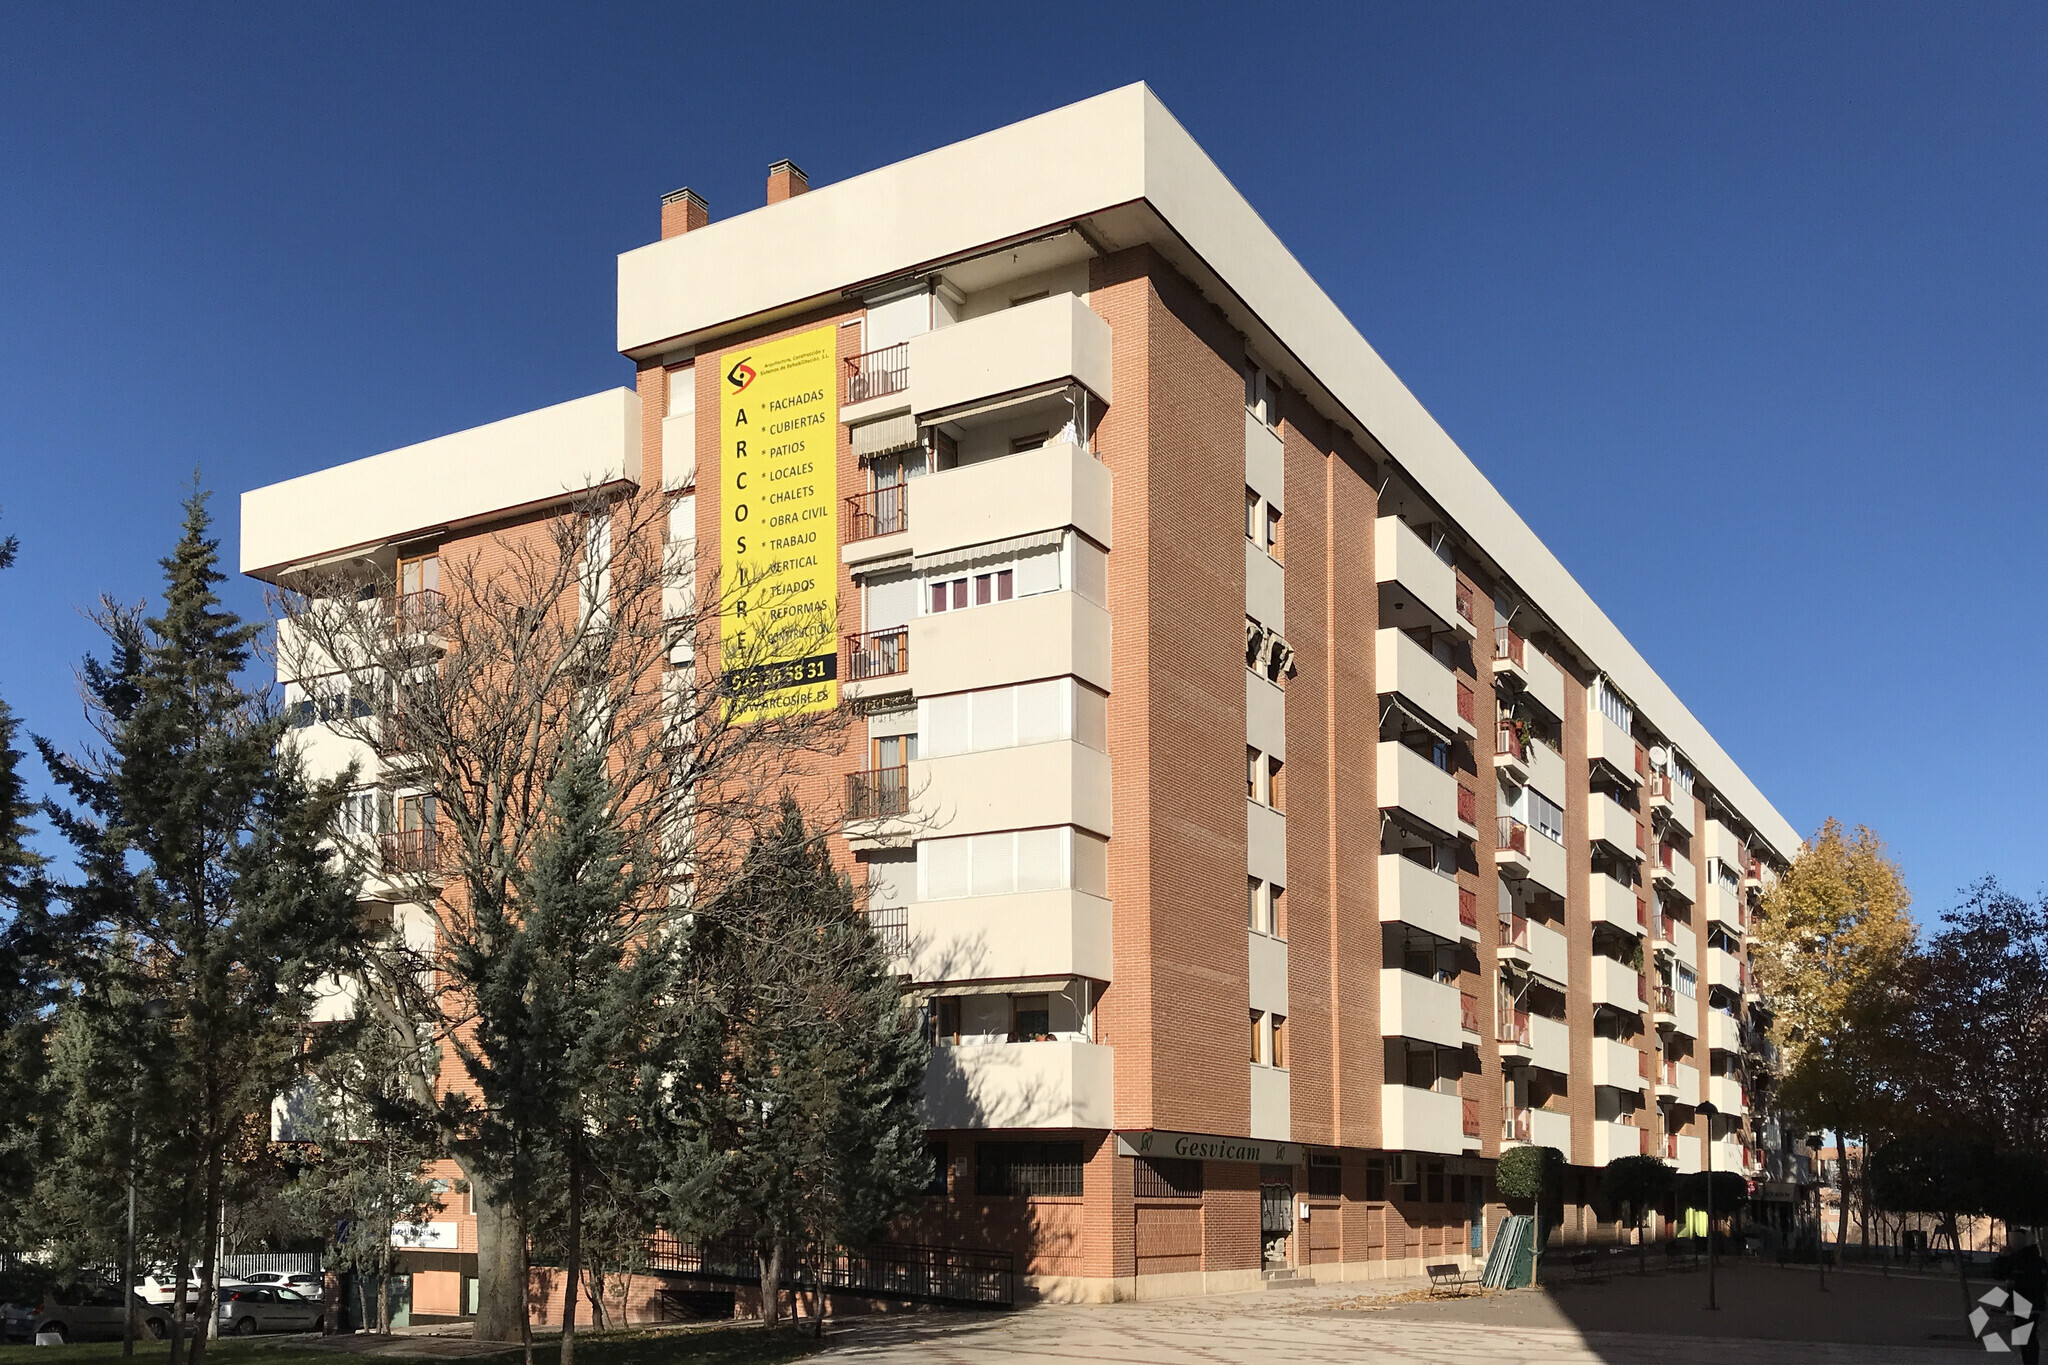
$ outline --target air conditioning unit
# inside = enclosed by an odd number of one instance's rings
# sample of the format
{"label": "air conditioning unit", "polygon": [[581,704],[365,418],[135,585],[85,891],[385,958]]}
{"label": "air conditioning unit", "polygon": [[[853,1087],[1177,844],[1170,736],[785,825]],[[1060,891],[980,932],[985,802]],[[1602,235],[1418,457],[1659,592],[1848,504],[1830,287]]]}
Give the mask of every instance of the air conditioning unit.
{"label": "air conditioning unit", "polygon": [[1397,1185],[1409,1185],[1417,1182],[1416,1163],[1414,1153],[1395,1153],[1389,1156],[1389,1183]]}

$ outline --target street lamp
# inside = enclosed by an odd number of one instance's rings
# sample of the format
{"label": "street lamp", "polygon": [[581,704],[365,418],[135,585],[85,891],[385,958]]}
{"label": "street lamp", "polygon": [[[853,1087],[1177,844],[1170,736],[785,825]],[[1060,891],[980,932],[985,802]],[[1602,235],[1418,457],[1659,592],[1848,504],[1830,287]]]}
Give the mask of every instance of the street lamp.
{"label": "street lamp", "polygon": [[1713,1216],[1712,1154],[1714,1144],[1713,1121],[1719,1114],[1717,1107],[1710,1101],[1697,1105],[1696,1113],[1707,1121],[1705,1142],[1706,1206],[1706,1233],[1708,1252],[1708,1311],[1716,1311],[1718,1307],[1716,1300],[1716,1263]]}
{"label": "street lamp", "polygon": [[1820,1197],[1820,1174],[1821,1168],[1819,1155],[1822,1143],[1821,1134],[1816,1133],[1807,1135],[1805,1143],[1812,1155],[1812,1169],[1815,1181],[1815,1209],[1816,1261],[1819,1274],[1819,1287],[1821,1292],[1827,1292],[1825,1277],[1825,1258],[1823,1218]]}

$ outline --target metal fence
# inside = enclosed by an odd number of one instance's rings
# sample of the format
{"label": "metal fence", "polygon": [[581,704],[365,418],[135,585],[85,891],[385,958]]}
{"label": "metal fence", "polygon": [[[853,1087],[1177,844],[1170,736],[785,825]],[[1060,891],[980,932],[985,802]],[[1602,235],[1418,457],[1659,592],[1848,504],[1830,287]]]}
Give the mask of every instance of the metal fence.
{"label": "metal fence", "polygon": [[[787,1287],[800,1290],[821,1290],[876,1297],[959,1305],[1008,1308],[1014,1305],[1016,1289],[1013,1255],[977,1249],[900,1244],[881,1244],[861,1249],[814,1248],[798,1251],[784,1272]],[[648,1271],[737,1284],[759,1285],[760,1269],[755,1246],[743,1241],[694,1242],[658,1234],[647,1241]]]}

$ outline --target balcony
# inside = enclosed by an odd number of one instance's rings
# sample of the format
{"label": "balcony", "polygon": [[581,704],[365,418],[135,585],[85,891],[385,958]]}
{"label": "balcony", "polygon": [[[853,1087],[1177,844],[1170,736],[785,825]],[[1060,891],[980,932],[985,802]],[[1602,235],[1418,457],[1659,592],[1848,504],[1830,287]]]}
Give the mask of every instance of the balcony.
{"label": "balcony", "polygon": [[1465,1041],[1478,1041],[1482,1035],[1478,997],[1474,993],[1460,992],[1460,1030],[1466,1036]]}
{"label": "balcony", "polygon": [[1632,1092],[1640,1092],[1646,1079],[1647,1055],[1628,1043],[1596,1036],[1592,1041],[1592,1071],[1594,1084]]}
{"label": "balcony", "polygon": [[1076,978],[1107,982],[1113,979],[1112,913],[1110,901],[1086,892],[1062,889],[911,903],[907,915],[906,968],[912,981],[921,983]]}
{"label": "balcony", "polygon": [[1701,1095],[1700,1074],[1696,1066],[1685,1062],[1668,1062],[1664,1068],[1664,1083],[1659,1086],[1659,1098],[1671,1098],[1678,1104],[1689,1107],[1697,1106]]}
{"label": "balcony", "polygon": [[910,768],[910,786],[920,810],[943,822],[933,833],[949,836],[1072,825],[1106,836],[1114,835],[1109,755],[1088,745],[1072,741],[1054,741],[915,760]]}
{"label": "balcony", "polygon": [[1709,948],[1706,957],[1706,972],[1707,984],[1740,995],[1744,984],[1744,974],[1741,963],[1734,955],[1720,948]]}
{"label": "balcony", "polygon": [[1460,991],[1454,986],[1396,968],[1380,969],[1380,1000],[1383,1036],[1407,1038],[1455,1048],[1466,1044],[1466,1014]]}
{"label": "balcony", "polygon": [[847,819],[853,821],[873,820],[904,816],[909,810],[909,770],[907,765],[848,773],[846,780]]}
{"label": "balcony", "polygon": [[1665,1159],[1672,1162],[1679,1174],[1692,1174],[1702,1171],[1702,1143],[1698,1136],[1686,1134],[1668,1133],[1665,1139]]}
{"label": "balcony", "polygon": [[1712,1169],[1717,1172],[1724,1171],[1740,1173],[1747,1170],[1749,1163],[1747,1151],[1739,1141],[1727,1138],[1720,1138],[1712,1141]]}
{"label": "balcony", "polygon": [[933,695],[1006,685],[1072,673],[1105,692],[1111,687],[1109,614],[1102,606],[1074,592],[1039,594],[961,611],[913,618],[909,627],[919,693]]}
{"label": "balcony", "polygon": [[1517,880],[1527,877],[1530,869],[1530,855],[1531,831],[1519,820],[1504,815],[1497,817],[1497,835],[1495,849],[1495,863],[1502,875]]}
{"label": "balcony", "polygon": [[1380,591],[1382,625],[1403,629],[1456,630],[1471,636],[1475,631],[1458,611],[1459,587],[1454,570],[1433,552],[1412,528],[1395,516],[1378,518],[1375,531],[1376,575]]}
{"label": "balcony", "polygon": [[1113,1049],[1106,1045],[1066,1040],[934,1047],[922,1091],[926,1123],[934,1129],[998,1129],[1021,1128],[1105,1129],[1113,1125]]}
{"label": "balcony", "polygon": [[1498,919],[1499,931],[1498,959],[1503,964],[1527,968],[1531,960],[1529,940],[1529,922],[1524,915],[1503,915]]}
{"label": "balcony", "polygon": [[1741,1026],[1734,1017],[1718,1009],[1708,1009],[1706,1013],[1707,1027],[1707,1044],[1711,1050],[1737,1055],[1742,1051]]}
{"label": "balcony", "polygon": [[1740,936],[1746,931],[1746,913],[1738,895],[1718,882],[1707,889],[1704,907],[1708,921],[1720,925],[1732,935]]}
{"label": "balcony", "polygon": [[1635,815],[1604,792],[1592,794],[1588,804],[1589,836],[1594,843],[1603,845],[1618,855],[1639,862],[1643,855],[1640,825]]}
{"label": "balcony", "polygon": [[1464,1109],[1460,1095],[1391,1084],[1382,1084],[1382,1148],[1392,1151],[1409,1151],[1456,1155],[1464,1153]]}
{"label": "balcony", "polygon": [[1527,1062],[1533,1059],[1533,1043],[1530,1026],[1531,1017],[1527,1010],[1515,1009],[1503,1003],[1496,1003],[1496,1039],[1502,1064],[1508,1066]]}
{"label": "balcony", "polygon": [[1447,836],[1456,835],[1456,782],[1451,774],[1437,767],[1431,759],[1396,741],[1381,741],[1378,746],[1378,799],[1382,810],[1397,810],[1423,825]]}
{"label": "balcony", "polygon": [[1642,784],[1644,777],[1637,763],[1637,746],[1626,731],[1591,702],[1589,695],[1587,738],[1589,761],[1605,765],[1614,777],[1633,786]]}
{"label": "balcony", "polygon": [[1383,923],[1403,923],[1449,943],[1460,939],[1460,890],[1454,879],[1399,854],[1381,854],[1378,863],[1379,917]]}
{"label": "balcony", "polygon": [[849,563],[907,553],[910,548],[907,542],[910,485],[906,483],[871,489],[845,498],[846,518],[844,559]]}
{"label": "balcony", "polygon": [[1670,1007],[1668,1017],[1660,1010],[1656,1023],[1660,1029],[1668,1028],[1675,1034],[1691,1039],[1697,1037],[1699,1028],[1699,1009],[1696,997],[1677,994],[1668,987],[1660,987],[1664,1000]]}
{"label": "balcony", "polygon": [[1569,800],[1562,756],[1546,740],[1531,737],[1527,742],[1528,785],[1562,805]]}
{"label": "balcony", "polygon": [[1528,744],[1519,727],[1507,721],[1497,723],[1494,764],[1498,773],[1517,785],[1525,785],[1529,779],[1529,759]]}
{"label": "balcony", "polygon": [[1533,1013],[1530,1018],[1530,1033],[1532,1049],[1531,1064],[1558,1075],[1570,1075],[1570,1043],[1569,1028],[1565,1022]]}
{"label": "balcony", "polygon": [[921,419],[950,414],[992,400],[1055,389],[1069,382],[1079,383],[1106,404],[1113,401],[1111,374],[1111,330],[1108,323],[1072,293],[1062,293],[921,334],[908,341],[909,388],[913,410]]}
{"label": "balcony", "polygon": [[1675,827],[1690,836],[1694,829],[1693,795],[1679,786],[1670,774],[1653,772],[1648,777],[1646,787],[1647,802],[1652,815]]}
{"label": "balcony", "polygon": [[1567,858],[1562,843],[1540,830],[1530,830],[1528,837],[1528,882],[1562,900],[1567,896]]}
{"label": "balcony", "polygon": [[1617,1122],[1596,1120],[1593,1125],[1594,1166],[1603,1167],[1609,1162],[1620,1157],[1646,1154],[1648,1149],[1648,1132],[1639,1126]]}
{"label": "balcony", "polygon": [[1536,1145],[1551,1147],[1559,1151],[1568,1163],[1572,1158],[1571,1122],[1568,1114],[1562,1111],[1538,1108],[1529,1111],[1531,1141]]}
{"label": "balcony", "polygon": [[[843,678],[850,696],[908,690],[911,655],[908,626],[898,626],[846,636],[846,666]],[[878,683],[883,686],[862,686]]]}
{"label": "balcony", "polygon": [[1525,658],[1525,643],[1520,635],[1507,625],[1496,626],[1493,659],[1493,673],[1496,679],[1507,678],[1526,688],[1528,680]]}
{"label": "balcony", "polygon": [[1376,684],[1381,695],[1397,694],[1414,710],[1427,719],[1445,736],[1458,731],[1459,684],[1454,673],[1403,630],[1379,629],[1375,640]]}
{"label": "balcony", "polygon": [[892,963],[901,964],[908,961],[911,945],[908,906],[870,906],[864,913],[869,927]]}
{"label": "balcony", "polygon": [[1707,1097],[1722,1115],[1736,1117],[1746,1114],[1748,1109],[1746,1093],[1739,1080],[1724,1076],[1709,1076],[1707,1080]]}
{"label": "balcony", "polygon": [[379,835],[379,851],[382,870],[390,874],[431,874],[440,870],[442,860],[435,829],[422,828],[387,831]]}
{"label": "balcony", "polygon": [[1632,887],[1627,886],[1606,872],[1594,872],[1590,880],[1590,913],[1593,923],[1607,925],[1633,936],[1642,936],[1648,930],[1648,905]]}
{"label": "balcony", "polygon": [[1653,874],[1657,886],[1667,894],[1690,905],[1698,895],[1694,869],[1689,859],[1668,843],[1659,843]]}
{"label": "balcony", "polygon": [[1562,989],[1569,984],[1567,941],[1562,933],[1544,924],[1531,921],[1528,926],[1529,971]]}
{"label": "balcony", "polygon": [[865,352],[845,360],[844,403],[852,405],[899,393],[908,388],[910,369],[909,345],[907,341]]}
{"label": "balcony", "polygon": [[1642,976],[1626,964],[1596,953],[1591,958],[1592,973],[1591,984],[1593,1002],[1598,1005],[1605,1005],[1630,1013],[1640,1012],[1646,1002],[1647,993]]}

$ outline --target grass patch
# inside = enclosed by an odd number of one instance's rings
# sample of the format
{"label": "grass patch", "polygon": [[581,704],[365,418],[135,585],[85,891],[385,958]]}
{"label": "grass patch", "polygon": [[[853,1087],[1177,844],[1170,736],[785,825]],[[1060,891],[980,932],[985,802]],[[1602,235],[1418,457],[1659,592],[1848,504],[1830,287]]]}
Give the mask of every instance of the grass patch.
{"label": "grass patch", "polygon": [[[576,1365],[779,1365],[811,1355],[823,1344],[786,1327],[772,1333],[750,1324],[716,1324],[699,1327],[620,1331],[602,1334],[579,1333],[576,1345]],[[394,1360],[389,1355],[361,1355],[336,1349],[308,1349],[287,1338],[226,1338],[208,1344],[203,1365],[346,1365]],[[0,1345],[0,1365],[122,1365],[121,1341],[71,1343],[56,1348],[14,1344]],[[160,1365],[168,1360],[168,1343],[139,1341],[132,1361],[137,1365]],[[535,1365],[554,1365],[559,1359],[559,1339],[550,1335],[535,1339]],[[469,1357],[481,1364],[500,1365],[519,1360],[517,1345],[504,1354]]]}

